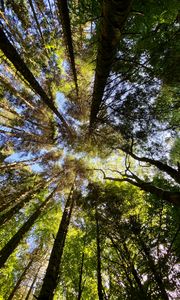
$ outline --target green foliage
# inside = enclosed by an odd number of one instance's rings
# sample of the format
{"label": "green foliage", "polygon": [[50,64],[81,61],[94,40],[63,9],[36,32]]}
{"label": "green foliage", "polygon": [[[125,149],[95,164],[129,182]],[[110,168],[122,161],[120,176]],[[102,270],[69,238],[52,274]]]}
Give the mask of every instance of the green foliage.
{"label": "green foliage", "polygon": [[[179,122],[179,45],[178,41],[179,29],[179,0],[143,1],[134,0],[125,25],[121,29],[117,53],[115,51],[93,131],[89,134],[89,117],[91,113],[91,103],[94,92],[94,80],[97,69],[97,54],[102,37],[100,27],[103,20],[102,3],[107,10],[109,1],[86,0],[68,1],[75,65],[77,75],[78,93],[75,87],[66,44],[63,34],[61,22],[55,1],[34,1],[14,0],[5,2],[5,11],[0,14],[2,30],[35,79],[33,84],[23,77],[23,66],[18,67],[4,55],[2,39],[1,43],[0,110],[0,186],[1,218],[24,199],[28,200],[1,226],[1,249],[5,246],[56,187],[57,189],[48,204],[7,260],[0,279],[1,299],[6,300],[32,257],[36,258],[16,293],[14,299],[25,299],[28,289],[36,277],[31,293],[38,297],[69,192],[75,181],[76,199],[65,244],[60,268],[58,285],[56,289],[54,299],[78,299],[80,278],[82,271],[82,300],[98,300],[97,265],[97,244],[95,212],[99,223],[101,271],[104,298],[115,300],[157,300],[164,299],[162,289],[157,281],[156,270],[161,280],[163,287],[171,298],[178,294],[178,265],[180,252],[180,229],[179,225],[180,213],[178,201],[167,201],[162,194],[167,192],[173,197],[178,196],[179,188],[177,179],[180,167],[180,140],[178,136]],[[144,188],[150,186],[159,190],[158,194]],[[43,101],[42,92],[46,95],[49,102],[48,107]],[[61,119],[54,113],[54,105],[60,113]],[[37,82],[42,90],[41,96],[37,91]],[[43,268],[36,274],[41,262]],[[112,20],[105,20],[110,23],[115,21],[112,14]],[[107,55],[106,48],[101,50]],[[106,70],[105,62],[102,67]]]}

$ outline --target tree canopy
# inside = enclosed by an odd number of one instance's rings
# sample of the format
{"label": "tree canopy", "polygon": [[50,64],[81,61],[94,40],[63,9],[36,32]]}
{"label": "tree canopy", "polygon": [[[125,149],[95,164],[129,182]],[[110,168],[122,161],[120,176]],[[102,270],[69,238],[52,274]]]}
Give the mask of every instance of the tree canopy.
{"label": "tree canopy", "polygon": [[179,93],[179,0],[142,1],[82,0],[1,0],[0,5],[0,143],[0,220],[1,234],[0,263],[2,274],[0,281],[0,300],[33,299],[46,300],[71,299],[84,300],[158,300],[179,299],[180,215],[180,145],[179,132],[180,116]]}

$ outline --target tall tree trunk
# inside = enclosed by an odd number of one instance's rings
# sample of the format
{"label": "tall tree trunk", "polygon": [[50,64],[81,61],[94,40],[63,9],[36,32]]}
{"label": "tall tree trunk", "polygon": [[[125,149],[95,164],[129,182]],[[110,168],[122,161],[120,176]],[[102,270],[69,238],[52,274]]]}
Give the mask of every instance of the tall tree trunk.
{"label": "tall tree trunk", "polygon": [[55,240],[52,251],[50,257],[49,262],[43,282],[43,284],[39,295],[37,299],[40,300],[52,300],[54,296],[55,290],[57,286],[58,282],[60,268],[61,260],[65,243],[67,233],[74,204],[75,199],[73,195],[74,191],[74,187],[75,183],[74,183],[70,191],[65,207],[61,221],[59,227]]}
{"label": "tall tree trunk", "polygon": [[13,299],[14,296],[18,289],[26,274],[33,262],[34,258],[32,258],[27,265],[24,270],[17,282],[15,286],[9,296],[8,299],[9,300]]}
{"label": "tall tree trunk", "polygon": [[150,253],[150,251],[144,242],[139,233],[138,237],[138,241],[141,248],[142,249],[147,260],[149,265],[149,267],[152,273],[161,293],[161,298],[164,300],[169,300],[168,294],[166,292],[163,281],[161,275],[158,271],[153,259]]}
{"label": "tall tree trunk", "polygon": [[31,104],[33,103],[28,102],[22,94],[22,93],[18,91],[13,87],[8,79],[9,78],[7,78],[1,74],[0,77],[0,82],[2,82],[2,83],[12,94],[23,102],[29,107],[34,110],[37,109]]}
{"label": "tall tree trunk", "polygon": [[[15,214],[19,212],[20,209],[24,207],[25,204],[31,200],[34,194],[40,192],[40,191],[42,188],[42,186],[40,186],[40,187],[33,191],[29,191],[25,193],[25,194],[21,196],[17,204],[13,206],[6,212],[0,217],[0,226],[4,225],[4,224],[12,218]],[[9,205],[9,204],[10,203],[6,204]]]}
{"label": "tall tree trunk", "polygon": [[[129,251],[127,247],[123,242],[121,243],[124,247],[125,252],[114,240],[109,234],[108,236],[112,243],[112,244],[116,251],[121,262],[122,267],[125,273],[129,286],[127,285],[128,290],[129,288],[129,292],[131,295],[133,300],[133,297],[136,292],[137,295],[137,290],[134,286],[133,282],[130,276],[130,274],[132,273],[133,276],[139,288],[140,293],[138,297],[143,300],[148,300],[148,297],[144,290],[137,272],[132,261]],[[131,273],[129,271],[129,265],[130,267],[130,268]],[[127,268],[128,265],[128,270]]]}
{"label": "tall tree trunk", "polygon": [[48,203],[51,199],[57,188],[57,186],[52,192],[45,200],[36,210],[25,223],[18,231],[9,241],[2,249],[0,252],[0,268],[4,266],[5,263],[9,257],[20,243],[24,236],[29,230],[33,225],[34,223],[41,214],[41,213],[45,208]]}
{"label": "tall tree trunk", "polygon": [[28,0],[30,6],[33,13],[34,18],[39,32],[40,36],[42,40],[43,44],[45,44],[44,41],[43,35],[41,29],[37,16],[35,10],[32,0]]}
{"label": "tall tree trunk", "polygon": [[99,300],[103,300],[104,299],[103,294],[102,275],[101,277],[101,254],[100,243],[100,239],[99,224],[98,215],[97,206],[96,209],[95,213],[96,227],[96,237],[97,253],[97,280],[98,294]]}
{"label": "tall tree trunk", "polygon": [[71,135],[73,134],[72,133],[71,129],[65,120],[63,116],[62,116],[54,105],[53,102],[47,95],[38,82],[25,63],[18,53],[15,48],[10,42],[6,36],[2,28],[0,28],[0,47],[3,52],[5,55],[11,62],[17,70],[27,81],[30,85],[33,90],[39,95],[44,102],[55,114],[60,120],[67,131]]}
{"label": "tall tree trunk", "polygon": [[145,291],[140,279],[137,271],[136,270],[130,255],[129,250],[125,242],[124,241],[123,245],[126,255],[128,259],[129,264],[131,269],[132,274],[136,282],[139,289],[140,293],[139,299],[147,300],[148,298],[148,297]]}
{"label": "tall tree trunk", "polygon": [[62,27],[65,41],[69,56],[72,72],[76,89],[77,95],[78,93],[77,74],[76,71],[74,55],[73,45],[71,29],[70,20],[69,15],[68,2],[67,0],[57,0],[57,5],[59,10]]}
{"label": "tall tree trunk", "polygon": [[85,240],[84,238],[84,243],[82,256],[81,261],[80,271],[79,278],[78,293],[78,295],[77,300],[80,300],[82,295],[83,288],[82,284],[83,270],[84,262],[85,246]]}
{"label": "tall tree trunk", "polygon": [[131,8],[132,0],[125,0],[127,1],[120,0],[116,1],[102,0],[102,12],[99,37],[97,57],[96,62],[96,66],[94,86],[90,117],[90,134],[93,130],[94,124],[101,105],[104,91],[107,81],[109,75],[111,70],[111,67],[117,51],[118,44],[120,40],[123,27],[126,21],[129,14]]}
{"label": "tall tree trunk", "polygon": [[35,275],[30,287],[26,296],[24,300],[28,300],[31,294],[33,294],[33,288],[35,284],[38,277],[39,272],[42,266],[42,264],[41,264],[38,269]]}

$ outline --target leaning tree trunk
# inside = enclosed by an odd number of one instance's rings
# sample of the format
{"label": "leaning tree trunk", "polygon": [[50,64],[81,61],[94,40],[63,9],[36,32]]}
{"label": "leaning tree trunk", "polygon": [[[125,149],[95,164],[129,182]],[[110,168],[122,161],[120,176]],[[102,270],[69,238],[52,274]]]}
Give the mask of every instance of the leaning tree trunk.
{"label": "leaning tree trunk", "polygon": [[7,299],[8,300],[14,299],[13,298],[19,287],[21,283],[24,279],[25,276],[27,272],[31,266],[33,262],[34,258],[32,258],[27,265],[21,275],[12,291]]}
{"label": "leaning tree trunk", "polygon": [[57,2],[58,10],[59,8],[60,17],[62,25],[63,32],[64,38],[68,52],[69,57],[72,71],[74,79],[76,90],[77,95],[78,93],[77,75],[76,71],[74,55],[73,45],[71,29],[69,13],[68,5],[67,0],[58,0]]}
{"label": "leaning tree trunk", "polygon": [[133,185],[138,187],[144,191],[145,191],[154,195],[158,197],[157,198],[167,201],[169,204],[173,204],[175,206],[180,206],[180,192],[164,190],[158,187],[157,187],[150,183],[144,181],[139,178],[134,174],[129,178],[128,179],[128,175],[124,178],[115,178],[107,176],[106,177],[103,171],[105,181],[106,180],[110,180],[114,181],[123,182],[125,181]]}
{"label": "leaning tree trunk", "polygon": [[42,267],[42,263],[37,270],[37,271],[32,282],[27,294],[24,300],[28,300],[29,299],[31,294],[33,294],[33,288],[35,284],[38,277],[39,272]]}
{"label": "leaning tree trunk", "polygon": [[178,183],[180,183],[180,171],[179,169],[177,170],[173,168],[165,163],[164,163],[159,160],[152,159],[147,157],[140,157],[135,154],[131,151],[127,149],[121,148],[120,148],[121,150],[127,154],[128,154],[135,159],[139,161],[147,163],[155,166],[160,170],[166,173],[170,176]]}
{"label": "leaning tree trunk", "polygon": [[27,192],[21,197],[20,198],[17,204],[13,206],[6,212],[0,217],[0,226],[4,225],[4,224],[12,218],[15,214],[19,212],[20,209],[24,207],[25,204],[31,200],[32,200],[34,194],[40,192],[40,191],[42,188],[42,186],[40,186],[40,187],[33,191],[29,191]]}
{"label": "leaning tree trunk", "polygon": [[71,128],[69,126],[62,115],[61,115],[57,109],[54,105],[52,100],[48,97],[46,93],[42,88],[34,76],[18,53],[15,48],[10,42],[6,36],[2,28],[0,28],[0,48],[8,59],[9,59],[16,69],[27,81],[30,85],[33,90],[39,95],[44,102],[55,114],[60,120],[67,131],[68,133],[72,134]]}
{"label": "leaning tree trunk", "polygon": [[51,199],[57,188],[57,186],[52,192],[45,200],[36,210],[25,223],[18,231],[9,241],[2,249],[0,252],[0,268],[4,266],[5,263],[9,257],[20,243],[24,236],[29,230],[33,225],[34,223],[41,214],[41,213],[45,208]]}
{"label": "leaning tree trunk", "polygon": [[97,253],[97,280],[98,294],[99,300],[103,300],[104,299],[103,294],[102,275],[101,277],[101,254],[100,243],[100,239],[99,224],[98,215],[97,206],[96,209],[95,213],[96,227],[96,237]]}
{"label": "leaning tree trunk", "polygon": [[169,300],[168,294],[166,292],[163,281],[161,275],[158,271],[153,259],[150,253],[150,251],[139,234],[138,237],[138,241],[139,245],[144,253],[145,256],[148,262],[149,267],[153,275],[158,287],[159,287],[159,291],[161,292],[161,298],[164,300]]}
{"label": "leaning tree trunk", "polygon": [[68,197],[63,214],[59,227],[55,240],[52,251],[50,257],[49,262],[43,282],[43,284],[39,295],[37,299],[40,300],[52,300],[58,283],[59,275],[61,260],[64,248],[67,233],[74,204],[75,197],[73,196],[74,188],[74,184],[73,184]]}
{"label": "leaning tree trunk", "polygon": [[147,300],[148,298],[148,296],[142,284],[138,273],[136,269],[135,268],[133,261],[129,252],[129,250],[125,242],[123,242],[123,246],[129,263],[132,274],[136,282],[139,289],[140,294],[139,299]]}
{"label": "leaning tree trunk", "polygon": [[102,0],[102,9],[100,29],[98,45],[98,49],[96,63],[95,80],[94,85],[92,102],[91,106],[90,121],[90,134],[93,130],[95,121],[101,105],[104,91],[107,81],[108,77],[110,73],[112,64],[116,54],[118,46],[120,40],[123,27],[126,21],[129,14],[131,8],[132,0],[117,0],[113,1],[107,0]]}

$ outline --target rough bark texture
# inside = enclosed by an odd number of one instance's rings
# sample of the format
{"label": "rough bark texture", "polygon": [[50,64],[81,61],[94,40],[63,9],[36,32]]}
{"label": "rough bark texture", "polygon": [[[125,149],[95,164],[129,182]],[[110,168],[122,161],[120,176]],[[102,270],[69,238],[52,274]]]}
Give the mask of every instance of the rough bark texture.
{"label": "rough bark texture", "polygon": [[63,32],[64,38],[68,52],[71,66],[72,71],[77,94],[78,94],[77,74],[76,71],[74,55],[71,28],[70,22],[68,5],[67,0],[58,0],[57,3],[58,8],[59,10],[60,16]]}
{"label": "rough bark texture", "polygon": [[42,266],[43,265],[40,265],[35,275],[30,287],[27,294],[25,298],[25,300],[28,300],[33,293],[33,288],[35,284],[38,277],[39,272]]}
{"label": "rough bark texture", "polygon": [[18,289],[26,274],[33,262],[33,257],[29,262],[27,266],[25,268],[23,272],[17,282],[15,286],[9,296],[7,300],[9,300],[13,299],[14,296]]}
{"label": "rough bark texture", "polygon": [[5,263],[9,257],[20,243],[24,236],[29,230],[33,225],[36,220],[40,215],[42,211],[46,206],[51,199],[56,189],[53,190],[53,191],[45,200],[30,217],[27,221],[17,232],[2,249],[0,252],[0,268],[4,266]]}
{"label": "rough bark texture", "polygon": [[55,290],[57,286],[58,282],[60,266],[66,237],[71,216],[74,203],[74,199],[73,194],[74,184],[69,194],[60,224],[55,240],[52,251],[50,257],[48,266],[46,272],[41,290],[39,295],[37,299],[40,300],[52,300],[54,296]]}
{"label": "rough bark texture", "polygon": [[98,294],[99,300],[103,300],[104,299],[103,294],[102,278],[101,275],[101,257],[100,240],[99,225],[98,216],[98,212],[96,207],[95,217],[96,221],[96,237],[97,253],[97,278]]}
{"label": "rough bark texture", "polygon": [[3,52],[5,55],[11,62],[20,74],[25,78],[32,88],[41,98],[44,102],[55,114],[60,120],[68,132],[72,132],[71,131],[63,116],[62,116],[54,105],[53,102],[47,95],[40,85],[23,60],[18,53],[15,48],[10,42],[6,36],[2,28],[0,28],[0,47]]}
{"label": "rough bark texture", "polygon": [[127,1],[119,0],[103,0],[102,7],[102,13],[99,36],[98,49],[96,63],[95,79],[93,93],[91,108],[90,119],[90,133],[93,131],[96,118],[100,108],[106,83],[111,70],[111,67],[117,51],[118,44],[120,40],[123,27],[126,21],[129,14],[131,8],[132,0],[125,0]]}

